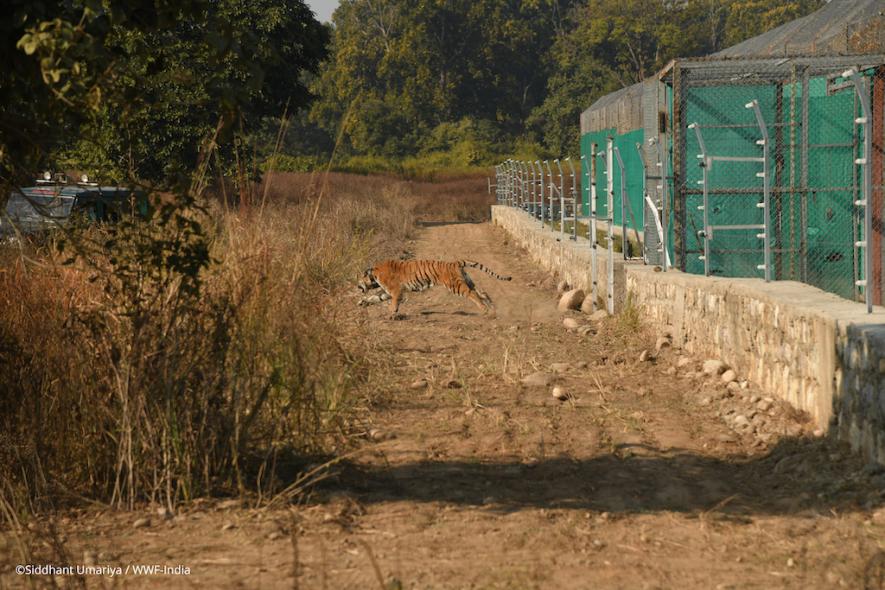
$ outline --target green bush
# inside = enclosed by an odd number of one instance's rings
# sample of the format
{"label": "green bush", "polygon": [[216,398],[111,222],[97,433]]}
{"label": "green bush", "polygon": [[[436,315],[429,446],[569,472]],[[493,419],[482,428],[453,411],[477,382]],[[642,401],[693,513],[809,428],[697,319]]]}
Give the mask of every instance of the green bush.
{"label": "green bush", "polygon": [[276,156],[270,156],[261,164],[260,168],[263,173],[272,170],[278,172],[309,172],[325,168],[328,163],[318,156],[304,155],[277,154]]}

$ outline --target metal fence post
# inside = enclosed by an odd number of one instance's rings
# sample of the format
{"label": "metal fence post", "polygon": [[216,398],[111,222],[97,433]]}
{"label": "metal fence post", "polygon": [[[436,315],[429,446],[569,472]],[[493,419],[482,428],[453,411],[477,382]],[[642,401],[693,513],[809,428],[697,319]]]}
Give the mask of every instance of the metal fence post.
{"label": "metal fence post", "polygon": [[554,191],[553,174],[548,160],[544,160],[543,163],[547,171],[548,187],[548,215],[550,223],[550,230],[553,231],[553,201]]}
{"label": "metal fence post", "polygon": [[[663,247],[664,240],[659,208],[651,198],[651,194],[648,189],[648,181],[656,178],[648,173],[648,168],[643,149],[643,144],[636,142],[637,153],[641,163],[643,171],[643,180],[642,197],[650,215],[654,226],[654,230],[658,238],[657,252],[661,253],[660,264],[662,267],[666,267],[666,253]],[[649,253],[650,247],[648,235],[644,239],[643,258],[646,264],[650,263],[650,258]],[[648,220],[644,220],[644,234],[648,229]],[[656,142],[653,137],[649,139],[650,145],[654,146]]]}
{"label": "metal fence post", "polygon": [[532,195],[532,177],[529,173],[530,162],[522,162],[522,168],[525,175],[525,198],[523,202],[522,207],[523,211],[528,212],[530,206]]}
{"label": "metal fence post", "polygon": [[870,101],[870,90],[868,86],[864,88],[864,78],[854,67],[842,74],[842,78],[851,78],[853,82],[863,113],[861,117],[855,118],[855,124],[862,126],[864,138],[864,156],[855,160],[855,164],[862,165],[862,198],[854,202],[855,207],[863,207],[864,217],[864,235],[862,240],[856,242],[855,247],[863,248],[863,259],[864,277],[854,283],[864,288],[864,297],[868,313],[872,313],[872,286],[873,282],[872,271],[872,257],[870,253],[870,246],[872,242],[872,117]]}
{"label": "metal fence post", "polygon": [[710,261],[711,249],[710,242],[712,237],[709,229],[710,225],[709,220],[709,182],[708,175],[709,167],[711,163],[708,157],[706,148],[700,128],[696,123],[690,123],[687,128],[694,130],[698,142],[700,153],[696,157],[702,161],[698,164],[702,167],[702,180],[697,182],[702,186],[703,193],[702,204],[697,208],[703,212],[703,222],[702,229],[700,233],[703,240],[704,253],[701,257],[704,263],[704,272],[705,276],[710,276]]}
{"label": "metal fence post", "polygon": [[763,202],[761,207],[764,211],[763,231],[764,263],[765,282],[771,282],[771,263],[770,200],[770,184],[769,163],[770,143],[768,129],[757,100],[753,100],[745,106],[749,109],[753,109],[762,137],[757,143],[762,145],[763,151],[762,159],[763,171],[757,175],[763,177]]}
{"label": "metal fence post", "polygon": [[504,169],[505,179],[504,204],[508,206],[510,205],[511,179],[511,171],[510,160],[508,159],[503,163]]}
{"label": "metal fence post", "polygon": [[559,190],[560,212],[560,240],[564,240],[565,234],[564,228],[565,222],[565,209],[564,194],[563,190],[564,186],[563,179],[563,173],[559,158],[555,159],[554,162],[558,168],[559,176]]}
{"label": "metal fence post", "polygon": [[571,239],[577,243],[577,228],[579,215],[578,212],[578,197],[576,172],[570,157],[565,158],[565,160],[569,165],[571,180],[571,185],[570,198],[572,202],[572,234]]}
{"label": "metal fence post", "polygon": [[546,214],[544,204],[546,199],[545,194],[546,188],[544,182],[544,171],[540,161],[536,160],[536,164],[540,172],[539,180],[540,196],[539,202],[540,210],[540,226],[543,230]]}
{"label": "metal fence post", "polygon": [[670,265],[668,246],[669,218],[668,189],[668,183],[669,179],[667,173],[663,142],[653,137],[648,140],[657,144],[657,158],[656,167],[658,168],[661,183],[659,186],[661,198],[660,204],[661,218],[662,241],[661,245],[663,253],[663,269],[666,273]]}
{"label": "metal fence post", "polygon": [[587,161],[587,179],[588,203],[590,210],[590,220],[588,233],[591,249],[591,286],[592,310],[595,312],[598,300],[598,267],[596,203],[597,196],[596,193],[596,144],[591,144],[590,158]]}
{"label": "metal fence post", "polygon": [[608,249],[607,288],[607,310],[610,315],[614,315],[614,240],[613,236],[614,224],[614,205],[613,166],[613,137],[608,136],[605,157],[606,192],[607,198],[607,227]]}

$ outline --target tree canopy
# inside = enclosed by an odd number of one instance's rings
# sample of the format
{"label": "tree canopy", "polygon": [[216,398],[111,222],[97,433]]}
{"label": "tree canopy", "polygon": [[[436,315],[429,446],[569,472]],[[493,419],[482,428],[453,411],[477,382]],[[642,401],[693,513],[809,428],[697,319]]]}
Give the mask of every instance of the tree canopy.
{"label": "tree canopy", "polygon": [[329,58],[314,86],[319,98],[309,116],[331,139],[339,139],[339,153],[396,157],[428,151],[427,139],[435,127],[467,120],[475,123],[460,126],[471,133],[494,130],[507,144],[519,140],[538,143],[553,153],[575,152],[578,139],[578,113],[602,95],[651,75],[673,58],[704,55],[810,12],[822,5],[822,0],[541,0],[514,2],[505,0],[344,0],[333,16],[334,30]]}
{"label": "tree canopy", "polygon": [[355,157],[378,157],[395,160],[423,154],[447,153],[461,164],[488,163],[494,157],[520,149],[563,154],[577,151],[579,112],[602,95],[651,75],[671,59],[710,53],[815,10],[822,0],[342,0],[329,28],[318,23],[302,0],[53,0],[45,2],[11,0],[9,18],[0,22],[3,41],[0,58],[0,175],[4,184],[31,174],[46,162],[95,171],[108,179],[147,178],[169,183],[185,177],[198,163],[201,143],[216,138],[221,155],[234,159],[234,134],[256,144],[255,152],[268,152],[284,112],[290,117],[283,148],[289,155],[342,160]]}
{"label": "tree canopy", "polygon": [[62,0],[43,2],[12,0],[11,18],[0,24],[3,42],[0,55],[4,67],[0,75],[0,174],[7,184],[56,158],[82,168],[96,168],[104,177],[151,179],[161,184],[172,182],[194,169],[202,140],[227,135],[241,120],[257,119],[307,105],[310,96],[306,76],[315,72],[325,53],[330,31],[318,23],[302,0]]}

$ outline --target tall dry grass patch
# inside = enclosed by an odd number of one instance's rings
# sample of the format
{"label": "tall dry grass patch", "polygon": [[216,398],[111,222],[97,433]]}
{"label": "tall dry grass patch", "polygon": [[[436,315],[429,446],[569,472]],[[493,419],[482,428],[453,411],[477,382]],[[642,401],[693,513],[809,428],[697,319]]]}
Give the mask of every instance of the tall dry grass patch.
{"label": "tall dry grass patch", "polygon": [[[353,320],[352,282],[371,260],[399,255],[418,218],[480,219],[486,206],[476,178],[447,190],[430,184],[339,174],[326,177],[275,173],[248,208],[237,207],[220,197],[206,207],[175,213],[161,232],[151,224],[73,230],[63,250],[54,239],[42,246],[4,246],[0,265],[0,479],[8,483],[3,493],[18,508],[34,511],[65,501],[87,498],[127,507],[145,499],[170,506],[199,495],[250,490],[267,499],[282,491],[311,454],[334,452],[349,430],[354,389],[368,374],[363,346],[365,328]],[[211,263],[202,267],[188,261],[206,249]]]}

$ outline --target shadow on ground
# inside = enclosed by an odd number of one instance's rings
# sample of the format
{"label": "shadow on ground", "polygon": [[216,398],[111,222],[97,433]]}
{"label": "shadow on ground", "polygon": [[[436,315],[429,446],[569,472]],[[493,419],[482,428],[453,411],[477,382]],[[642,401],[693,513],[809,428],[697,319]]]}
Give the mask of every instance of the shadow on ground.
{"label": "shadow on ground", "polygon": [[323,486],[326,492],[354,494],[363,504],[397,501],[438,502],[469,506],[482,506],[506,512],[529,508],[581,509],[626,514],[665,511],[692,513],[716,513],[721,517],[738,518],[762,514],[791,514],[803,511],[840,512],[875,509],[885,503],[885,471],[864,465],[824,440],[785,439],[768,454],[755,457],[732,456],[721,458],[678,450],[662,451],[642,445],[621,445],[610,453],[584,460],[556,457],[526,462],[425,461],[391,465],[341,464],[333,483]]}

